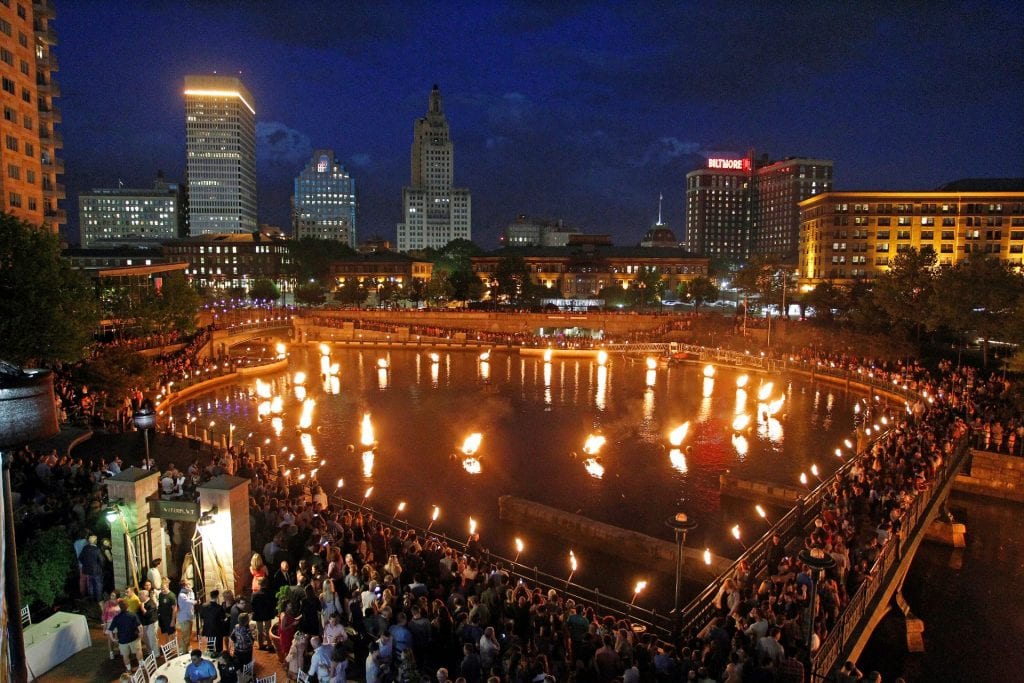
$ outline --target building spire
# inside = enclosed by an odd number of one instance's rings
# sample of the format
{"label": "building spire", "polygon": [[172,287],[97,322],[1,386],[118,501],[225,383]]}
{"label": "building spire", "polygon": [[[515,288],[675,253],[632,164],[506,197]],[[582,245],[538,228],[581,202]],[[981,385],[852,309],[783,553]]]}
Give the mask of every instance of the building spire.
{"label": "building spire", "polygon": [[442,99],[438,84],[434,84],[430,94],[428,112],[431,114],[443,114]]}
{"label": "building spire", "polygon": [[662,206],[663,194],[659,192],[659,202],[658,219],[656,225],[661,226],[663,225],[662,218]]}

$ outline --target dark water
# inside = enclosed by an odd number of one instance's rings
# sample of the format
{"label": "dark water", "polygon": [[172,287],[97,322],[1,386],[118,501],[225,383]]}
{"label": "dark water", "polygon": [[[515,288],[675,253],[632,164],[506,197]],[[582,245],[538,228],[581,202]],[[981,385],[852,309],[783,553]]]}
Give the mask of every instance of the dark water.
{"label": "dark water", "polygon": [[1020,646],[1024,631],[1024,535],[1020,526],[1021,504],[953,494],[948,506],[956,519],[967,524],[967,548],[953,549],[926,541],[921,545],[904,585],[904,593],[914,613],[924,620],[925,653],[907,654],[899,620],[893,615],[888,616],[876,631],[860,661],[862,671],[878,670],[888,682],[902,675],[910,683],[918,681],[1024,681],[1024,650]]}
{"label": "dark water", "polygon": [[[726,469],[745,477],[798,485],[799,475],[816,463],[824,475],[840,464],[833,451],[852,430],[854,396],[847,396],[842,389],[752,374],[744,393],[737,389],[738,371],[720,369],[713,380],[704,379],[701,366],[685,365],[648,370],[644,363],[614,357],[605,368],[590,359],[558,358],[547,364],[543,359],[496,352],[485,366],[473,352],[442,352],[438,363],[416,351],[334,350],[330,360],[340,366],[336,382],[321,382],[319,354],[301,349],[293,353],[289,372],[263,378],[282,399],[281,432],[276,434],[270,419],[259,420],[255,381],[221,388],[174,408],[176,425],[196,414],[198,426],[214,421],[217,435],[234,424],[234,439],[296,456],[290,464],[284,454],[279,461],[297,476],[326,461],[317,474],[327,488],[344,479],[343,496],[360,501],[368,487],[374,487],[368,504],[390,514],[399,501],[407,502],[404,518],[425,527],[435,504],[442,509],[435,527],[457,537],[468,535],[468,517],[476,519],[485,545],[502,554],[513,555],[513,538],[520,535],[528,546],[521,559],[560,575],[567,560],[530,557],[530,549],[558,545],[498,522],[497,496],[511,494],[668,540],[672,539],[664,520],[682,509],[701,523],[687,543],[733,557],[741,551],[728,530],[738,522],[748,542],[767,529],[750,502],[721,504],[718,476]],[[479,451],[480,474],[471,474],[452,455],[472,431],[484,435]],[[298,431],[301,406],[291,381],[296,371],[306,372],[305,392],[316,401],[311,428]],[[587,473],[582,448],[589,433],[602,434],[608,441],[601,451],[602,478]],[[378,447],[371,463],[359,443],[363,413],[370,412]],[[774,417],[766,418],[757,398],[759,385],[774,382],[769,400],[786,399]],[[588,563],[579,552],[581,564],[580,582],[608,581],[604,563]],[[680,451],[668,447],[668,433],[686,420],[691,424]],[[750,416],[750,429],[736,438],[732,425],[737,413]],[[388,358],[389,370],[378,370],[377,359]],[[626,577],[638,570],[617,566]],[[660,582],[670,591],[670,580]]]}

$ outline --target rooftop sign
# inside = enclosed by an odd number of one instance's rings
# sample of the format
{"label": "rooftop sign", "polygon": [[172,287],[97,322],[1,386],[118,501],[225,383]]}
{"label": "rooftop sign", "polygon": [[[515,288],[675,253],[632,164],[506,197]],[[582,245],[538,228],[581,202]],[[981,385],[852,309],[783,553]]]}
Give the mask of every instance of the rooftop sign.
{"label": "rooftop sign", "polygon": [[715,158],[709,158],[707,161],[707,167],[713,169],[740,170],[750,170],[750,160],[745,158],[739,159]]}

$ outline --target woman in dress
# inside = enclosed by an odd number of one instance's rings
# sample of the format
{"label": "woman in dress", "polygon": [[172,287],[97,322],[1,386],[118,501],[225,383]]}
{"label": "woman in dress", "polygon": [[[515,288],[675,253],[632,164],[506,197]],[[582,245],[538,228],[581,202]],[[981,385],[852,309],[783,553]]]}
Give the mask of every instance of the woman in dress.
{"label": "woman in dress", "polygon": [[298,623],[295,606],[290,602],[286,604],[284,611],[280,613],[278,621],[278,630],[280,641],[280,646],[277,652],[279,662],[283,664],[291,649],[293,640],[297,629]]}
{"label": "woman in dress", "polygon": [[[115,591],[111,591],[108,595],[108,598],[102,604],[102,610],[101,619],[103,623],[104,634],[109,631],[110,623],[113,618],[120,610],[118,603],[119,594]],[[112,647],[113,641],[108,638],[108,650],[110,659],[114,659],[114,653]]]}
{"label": "woman in dress", "polygon": [[252,576],[251,589],[253,593],[259,591],[260,587],[260,581],[264,578],[268,576],[268,571],[262,557],[259,553],[253,553],[250,563],[250,572]]}

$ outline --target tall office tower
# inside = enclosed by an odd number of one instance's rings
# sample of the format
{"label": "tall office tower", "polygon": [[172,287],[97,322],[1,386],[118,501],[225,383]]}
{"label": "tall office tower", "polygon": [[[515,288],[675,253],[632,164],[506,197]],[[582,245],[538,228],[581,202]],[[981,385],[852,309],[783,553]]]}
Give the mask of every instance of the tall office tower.
{"label": "tall office tower", "polygon": [[57,36],[49,24],[55,13],[49,0],[36,0],[32,2],[0,2],[0,77],[2,81],[0,100],[4,115],[0,123],[0,132],[5,142],[0,149],[0,209],[57,234],[67,218],[57,201],[65,197],[63,186],[57,183],[57,176],[63,173],[63,162],[56,159],[56,150],[62,148],[62,140],[54,127],[62,118],[52,102],[61,92],[52,75],[57,69],[57,63],[51,52]]}
{"label": "tall office tower", "polygon": [[152,189],[97,189],[79,194],[79,208],[81,243],[83,249],[124,246],[159,247],[161,242],[178,238],[181,198],[179,185],[167,182],[159,175]]}
{"label": "tall office tower", "polygon": [[190,230],[192,235],[212,233],[250,233],[256,231],[255,114],[252,96],[239,79],[231,77],[190,75],[185,77],[187,168]]}
{"label": "tall office tower", "polygon": [[799,244],[801,214],[799,204],[803,200],[832,189],[833,164],[832,160],[792,157],[756,168],[755,177],[756,191],[753,196],[754,205],[752,209],[754,242],[752,253],[758,255],[775,255],[786,261],[795,262]]}
{"label": "tall office tower", "polygon": [[415,121],[411,157],[411,185],[403,189],[403,222],[397,225],[397,248],[399,252],[430,247],[441,248],[454,239],[471,239],[471,200],[468,188],[453,188],[453,146],[450,138],[449,125],[444,115],[441,93],[435,84],[430,94],[427,115]]}
{"label": "tall office tower", "polygon": [[339,241],[355,248],[357,239],[355,181],[336,159],[332,150],[315,150],[311,160],[295,179],[293,200],[293,228],[296,239],[306,237]]}
{"label": "tall office tower", "polygon": [[751,247],[751,160],[747,158],[736,159],[710,158],[706,168],[698,169],[687,174],[687,225],[684,245],[687,250],[707,257],[719,264],[738,264],[749,260]]}

